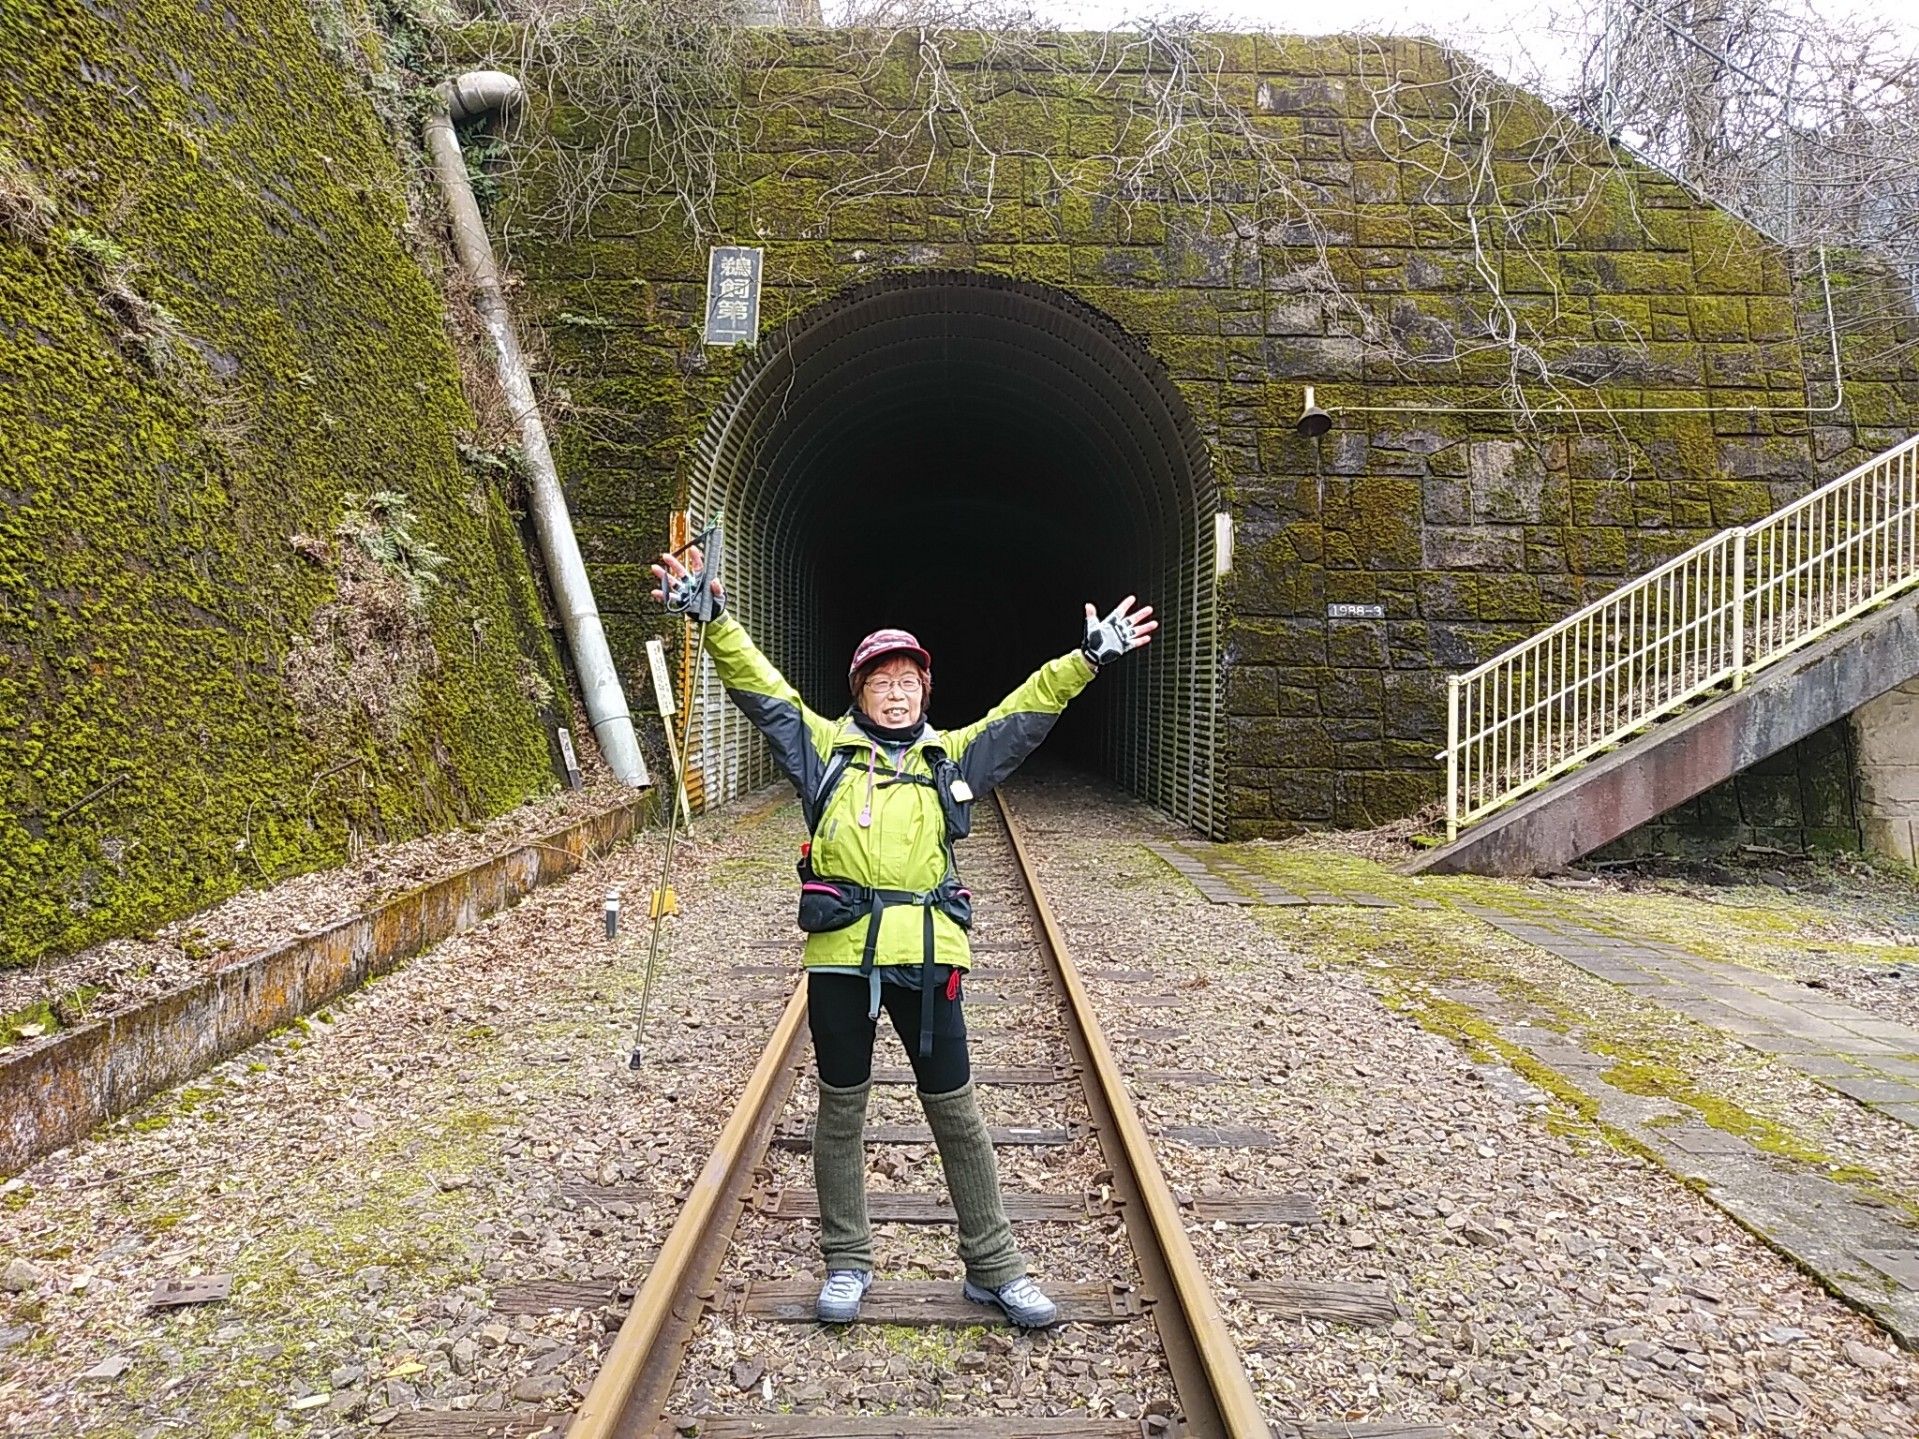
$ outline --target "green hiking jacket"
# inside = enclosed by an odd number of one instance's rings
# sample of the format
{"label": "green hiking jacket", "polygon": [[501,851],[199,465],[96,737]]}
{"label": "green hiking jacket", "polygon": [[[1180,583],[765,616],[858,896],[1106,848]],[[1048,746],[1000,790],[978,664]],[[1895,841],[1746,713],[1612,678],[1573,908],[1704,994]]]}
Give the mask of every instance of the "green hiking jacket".
{"label": "green hiking jacket", "polygon": [[[927,891],[939,884],[945,873],[944,821],[936,792],[926,784],[879,785],[891,768],[883,749],[871,797],[871,825],[860,827],[857,817],[867,801],[867,773],[850,768],[841,776],[812,836],[812,864],[821,879],[845,879],[867,887]],[[871,763],[873,743],[848,716],[830,720],[809,709],[731,614],[723,613],[706,627],[706,646],[728,695],[769,742],[776,763],[808,804],[816,796],[835,750],[850,749],[861,763]],[[980,721],[944,733],[924,724],[902,761],[904,771],[931,777],[928,744],[945,751],[977,798],[984,798],[1042,742],[1066,704],[1090,682],[1096,670],[1077,649],[1041,667]],[[924,910],[904,905],[884,909],[875,961],[879,965],[919,965],[924,955]],[[863,919],[844,929],[807,935],[804,966],[859,966],[868,925]],[[934,962],[970,967],[967,933],[947,915],[934,910]]]}

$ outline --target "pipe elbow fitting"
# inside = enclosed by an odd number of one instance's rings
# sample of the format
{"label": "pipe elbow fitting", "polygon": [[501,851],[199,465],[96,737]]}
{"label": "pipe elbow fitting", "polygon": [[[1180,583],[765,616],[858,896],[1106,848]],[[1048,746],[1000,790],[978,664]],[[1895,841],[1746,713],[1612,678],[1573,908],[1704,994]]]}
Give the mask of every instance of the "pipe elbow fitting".
{"label": "pipe elbow fitting", "polygon": [[506,111],[519,103],[524,94],[524,87],[517,77],[498,70],[474,70],[440,84],[438,93],[445,105],[449,118],[456,122],[463,122],[497,111]]}

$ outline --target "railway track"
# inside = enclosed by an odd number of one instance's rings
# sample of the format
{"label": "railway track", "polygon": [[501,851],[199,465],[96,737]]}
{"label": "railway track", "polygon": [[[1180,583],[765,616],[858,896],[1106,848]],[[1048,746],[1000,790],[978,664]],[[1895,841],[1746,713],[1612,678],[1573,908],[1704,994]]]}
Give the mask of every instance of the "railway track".
{"label": "railway track", "polygon": [[[978,813],[966,865],[967,881],[984,900],[966,996],[976,1082],[999,1155],[1008,1213],[1047,1290],[1060,1305],[1062,1332],[1086,1325],[1147,1355],[1132,1375],[1126,1412],[1065,1411],[1054,1395],[1020,1394],[1011,1344],[979,1351],[1008,1375],[975,1374],[994,1401],[965,1413],[965,1394],[942,1415],[758,1411],[736,1407],[761,1396],[743,1384],[717,1402],[709,1386],[685,1384],[681,1373],[706,1321],[772,1345],[823,1334],[812,1313],[819,1273],[799,1222],[818,1216],[808,1168],[810,1083],[804,984],[796,986],[656,1259],[636,1292],[591,1389],[570,1423],[551,1415],[545,1428],[502,1414],[403,1418],[388,1432],[400,1439],[461,1435],[530,1436],[564,1431],[571,1439],[781,1439],[877,1439],[881,1436],[973,1436],[977,1439],[1266,1439],[1272,1432],[1186,1235],[1184,1210],[1166,1181],[1075,964],[1038,886],[1017,819],[1002,800]],[[860,1324],[836,1336],[825,1365],[858,1346],[869,1324],[955,1329],[1002,1323],[996,1312],[962,1299],[951,1253],[951,1213],[935,1165],[922,1157],[868,1182],[882,1270],[918,1267],[942,1277],[877,1280],[864,1302]],[[868,1146],[931,1146],[923,1126],[888,1122],[912,1101],[910,1070],[883,1061],[893,1041],[883,1033],[875,1058],[875,1104],[868,1123]],[[1312,1215],[1278,1213],[1269,1202],[1226,1221],[1308,1222]],[[791,1258],[784,1275],[741,1263],[742,1251]],[[555,1306],[581,1299],[554,1289]],[[857,1408],[895,1408],[884,1398]]]}

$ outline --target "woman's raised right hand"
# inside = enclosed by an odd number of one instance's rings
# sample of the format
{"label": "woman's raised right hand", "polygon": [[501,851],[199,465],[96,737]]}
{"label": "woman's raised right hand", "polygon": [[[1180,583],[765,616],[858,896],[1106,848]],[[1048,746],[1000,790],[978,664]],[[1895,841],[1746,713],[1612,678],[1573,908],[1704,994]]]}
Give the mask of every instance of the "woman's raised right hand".
{"label": "woman's raised right hand", "polygon": [[[651,591],[652,597],[664,604],[666,600],[666,589],[669,584],[682,584],[691,573],[699,571],[703,565],[703,554],[696,545],[687,551],[690,567],[670,552],[662,552],[659,562],[649,567],[656,580],[656,588]],[[718,598],[724,601],[724,589],[719,580],[715,579],[709,582],[710,591]]]}

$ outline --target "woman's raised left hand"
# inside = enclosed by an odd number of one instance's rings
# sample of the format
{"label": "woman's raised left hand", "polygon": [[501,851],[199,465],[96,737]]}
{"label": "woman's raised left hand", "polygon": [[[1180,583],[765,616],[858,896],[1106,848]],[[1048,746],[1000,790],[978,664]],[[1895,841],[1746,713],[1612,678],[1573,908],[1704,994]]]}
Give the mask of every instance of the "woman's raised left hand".
{"label": "woman's raised left hand", "polygon": [[1085,635],[1081,651],[1096,668],[1149,643],[1159,621],[1150,618],[1154,612],[1150,605],[1134,609],[1136,596],[1130,595],[1102,619],[1092,603],[1085,603]]}

